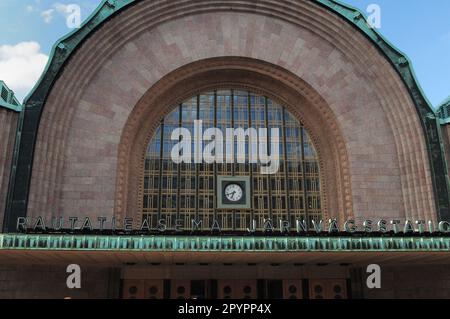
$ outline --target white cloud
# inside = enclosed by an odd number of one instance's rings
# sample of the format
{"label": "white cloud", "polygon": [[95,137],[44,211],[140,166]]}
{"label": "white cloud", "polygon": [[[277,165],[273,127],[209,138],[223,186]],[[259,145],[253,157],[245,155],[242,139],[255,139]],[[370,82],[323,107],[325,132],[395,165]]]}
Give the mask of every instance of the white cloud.
{"label": "white cloud", "polygon": [[59,3],[55,3],[54,5],[53,3],[53,7],[56,11],[64,16],[67,16],[69,12],[68,7],[69,9],[69,5],[67,5]]}
{"label": "white cloud", "polygon": [[0,45],[0,79],[5,81],[5,82],[15,93],[19,100],[22,100],[30,91],[37,82],[43,71],[48,60],[48,56],[41,52],[41,49],[39,43],[32,41],[28,42],[22,42],[15,45]]}
{"label": "white cloud", "polygon": [[50,22],[54,19],[53,18],[54,9],[49,9],[41,12],[41,16],[43,17],[45,23],[52,23]]}

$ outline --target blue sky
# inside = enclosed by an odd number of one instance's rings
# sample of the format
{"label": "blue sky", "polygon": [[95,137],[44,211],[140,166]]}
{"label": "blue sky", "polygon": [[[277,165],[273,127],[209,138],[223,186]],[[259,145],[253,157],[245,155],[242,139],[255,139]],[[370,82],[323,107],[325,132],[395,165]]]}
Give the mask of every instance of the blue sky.
{"label": "blue sky", "polygon": [[[379,31],[394,45],[410,57],[419,82],[431,103],[436,106],[450,95],[450,0],[344,0],[349,4],[359,8],[365,13],[369,4],[378,4],[381,8],[381,21],[382,25]],[[62,9],[67,4],[80,4],[82,20],[86,18],[102,0],[0,0],[0,77],[5,80],[21,99],[27,94],[41,73],[52,46],[60,37],[71,31],[66,25],[66,18]]]}

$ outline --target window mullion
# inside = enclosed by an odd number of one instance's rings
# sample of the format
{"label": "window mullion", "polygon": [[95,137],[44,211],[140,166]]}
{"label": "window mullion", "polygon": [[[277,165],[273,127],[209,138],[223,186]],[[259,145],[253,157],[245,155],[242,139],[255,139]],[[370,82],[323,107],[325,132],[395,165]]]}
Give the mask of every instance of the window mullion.
{"label": "window mullion", "polygon": [[[270,153],[270,138],[269,119],[268,102],[268,98],[264,96],[265,106],[265,124],[267,131],[267,155],[271,154]],[[269,213],[269,217],[273,222],[272,198],[272,194],[271,181],[270,174],[267,175],[268,189],[268,197]]]}
{"label": "window mullion", "polygon": [[159,163],[160,161],[159,170],[159,175],[158,196],[158,215],[157,213],[158,220],[161,219],[162,207],[162,185],[163,171],[164,157],[163,159],[164,151],[164,118],[162,118],[161,121],[160,128],[161,126],[160,139],[160,154]]}
{"label": "window mullion", "polygon": [[[181,167],[181,163],[177,165],[177,182],[178,180],[177,187],[177,204],[176,211],[177,209],[176,216],[176,220],[180,219],[181,207]],[[183,125],[182,120],[182,112],[183,108],[181,103],[179,106],[179,117],[178,122],[180,129]],[[181,137],[180,135],[179,142],[181,142]]]}
{"label": "window mullion", "polygon": [[288,180],[289,178],[287,160],[288,162],[287,147],[287,142],[286,131],[287,133],[286,124],[286,118],[285,109],[283,106],[282,111],[282,123],[283,145],[283,158],[284,156],[283,165],[285,173],[285,183],[284,183],[286,195],[285,193],[286,202],[285,200],[286,205],[288,221],[291,222],[291,215],[290,198],[290,194],[288,186]]}
{"label": "window mullion", "polygon": [[303,202],[305,214],[305,218],[308,224],[308,229],[311,225],[310,226],[309,216],[309,212],[307,198],[307,193],[306,186],[307,188],[306,177],[306,166],[304,144],[305,139],[304,134],[304,129],[303,124],[302,122],[300,131],[301,137],[301,148],[300,146],[301,154],[301,160],[303,177],[302,181],[303,191]]}

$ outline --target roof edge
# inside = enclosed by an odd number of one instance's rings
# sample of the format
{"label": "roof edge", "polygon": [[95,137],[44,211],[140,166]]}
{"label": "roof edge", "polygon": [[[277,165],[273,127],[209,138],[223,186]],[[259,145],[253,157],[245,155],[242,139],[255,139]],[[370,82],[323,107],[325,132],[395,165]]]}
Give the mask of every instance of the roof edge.
{"label": "roof edge", "polygon": [[450,95],[449,97],[444,100],[444,101],[439,104],[437,108],[439,109],[450,104]]}
{"label": "roof edge", "polygon": [[[437,108],[436,109],[436,113],[439,115],[444,114],[444,108],[448,108],[450,111],[450,95],[449,97],[439,104]],[[448,123],[450,120],[450,113],[449,116],[445,118],[441,118],[441,121],[446,120]]]}
{"label": "roof edge", "polygon": [[[403,52],[388,40],[376,29],[369,26],[367,22],[367,16],[359,9],[343,2],[339,0],[312,0],[312,1],[330,9],[345,19],[351,24],[356,27],[378,47],[392,64],[403,80],[408,89],[412,94],[412,98],[416,105],[426,109],[435,115],[436,114],[435,110],[423,90],[416,76],[411,59]],[[423,101],[416,101],[421,98]]]}
{"label": "roof edge", "polygon": [[22,105],[16,105],[18,106],[8,103],[4,102],[0,100],[0,108],[2,108],[16,112],[20,113],[23,110]]}
{"label": "roof edge", "polygon": [[[53,46],[47,63],[39,79],[30,92],[25,98],[23,102],[24,107],[30,103],[33,107],[33,97],[38,90],[47,89],[47,94],[55,81],[65,63],[82,42],[100,25],[125,7],[133,3],[141,1],[142,0],[102,0],[102,1],[90,16],[84,20],[80,27],[60,38]],[[42,105],[45,101],[41,101]]]}
{"label": "roof edge", "polygon": [[0,80],[0,87],[5,87],[8,92],[8,94],[12,94],[12,99],[13,99],[19,104],[17,105],[13,104],[5,101],[0,98],[0,108],[2,108],[10,110],[17,112],[21,112],[23,108],[19,101],[15,95],[14,91],[10,89],[4,80]]}

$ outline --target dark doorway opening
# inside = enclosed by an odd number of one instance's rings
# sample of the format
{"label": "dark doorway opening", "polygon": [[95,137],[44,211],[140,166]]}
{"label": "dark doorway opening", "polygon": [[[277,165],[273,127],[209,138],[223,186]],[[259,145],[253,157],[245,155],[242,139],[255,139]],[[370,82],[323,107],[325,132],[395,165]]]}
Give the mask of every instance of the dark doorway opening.
{"label": "dark doorway opening", "polygon": [[270,299],[283,299],[283,281],[281,280],[268,280],[267,283],[267,298]]}
{"label": "dark doorway opening", "polygon": [[205,280],[192,280],[191,283],[191,298],[194,299],[205,299],[207,298],[206,291],[206,284]]}

